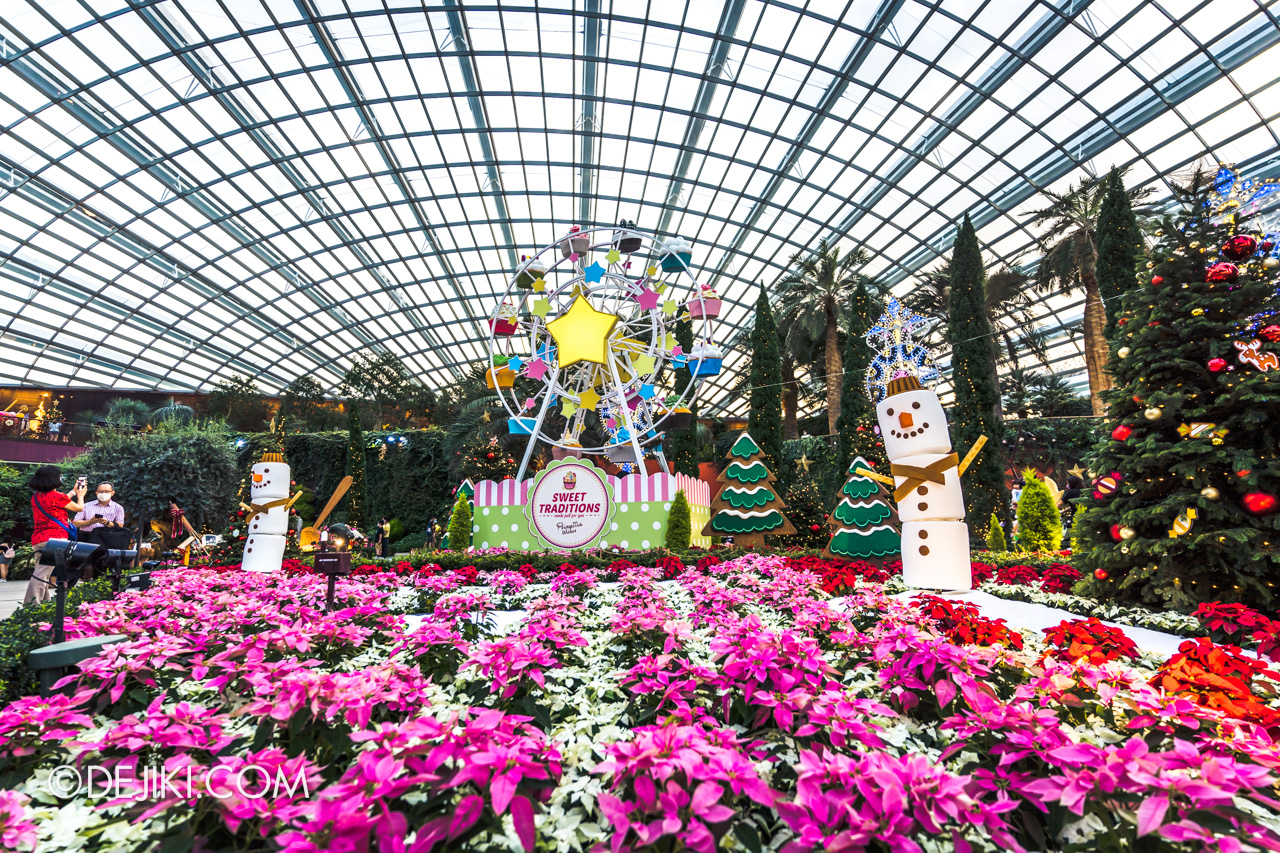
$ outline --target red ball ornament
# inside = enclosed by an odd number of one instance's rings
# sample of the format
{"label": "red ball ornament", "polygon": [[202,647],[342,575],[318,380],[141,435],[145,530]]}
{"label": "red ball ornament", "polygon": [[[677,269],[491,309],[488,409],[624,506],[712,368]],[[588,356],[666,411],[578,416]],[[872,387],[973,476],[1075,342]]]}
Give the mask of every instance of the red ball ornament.
{"label": "red ball ornament", "polygon": [[1238,267],[1231,263],[1225,262],[1214,264],[1207,270],[1205,280],[1212,283],[1233,283],[1237,280],[1239,272]]}
{"label": "red ball ornament", "polygon": [[1271,342],[1280,342],[1280,325],[1271,324],[1262,328],[1259,333],[1263,338]]}
{"label": "red ball ornament", "polygon": [[1127,325],[1127,318],[1122,317],[1117,320],[1117,325],[1122,326]]}
{"label": "red ball ornament", "polygon": [[1109,575],[1105,569],[1099,568],[1094,571],[1094,577],[1100,581],[1104,581],[1108,579]]}
{"label": "red ball ornament", "polygon": [[1260,247],[1262,251],[1268,253],[1272,251],[1275,246],[1274,242],[1269,240],[1261,243]]}
{"label": "red ball ornament", "polygon": [[1120,529],[1121,529],[1119,524],[1113,524],[1110,528],[1110,534],[1113,540],[1119,542],[1122,538],[1120,534]]}
{"label": "red ball ornament", "polygon": [[1257,239],[1248,235],[1238,235],[1227,240],[1221,248],[1222,254],[1230,260],[1239,261],[1247,259],[1257,251],[1259,244]]}
{"label": "red ball ornament", "polygon": [[1111,433],[1113,439],[1124,442],[1131,435],[1132,429],[1128,425],[1120,424]]}
{"label": "red ball ornament", "polygon": [[491,452],[490,452],[486,454],[486,458],[489,459],[493,459],[495,458],[495,454]]}
{"label": "red ball ornament", "polygon": [[821,529],[819,524],[815,524],[817,523],[811,525],[811,530],[815,531],[819,531]]}
{"label": "red ball ornament", "polygon": [[1151,282],[1152,285],[1157,287],[1163,284],[1164,279],[1161,275],[1156,275],[1152,277]]}
{"label": "red ball ornament", "polygon": [[1255,515],[1269,515],[1277,509],[1278,501],[1275,495],[1263,492],[1252,492],[1243,496],[1242,502],[1246,510]]}
{"label": "red ball ornament", "polygon": [[1227,365],[1226,360],[1218,357],[1208,360],[1207,366],[1211,372],[1218,372],[1224,369]]}

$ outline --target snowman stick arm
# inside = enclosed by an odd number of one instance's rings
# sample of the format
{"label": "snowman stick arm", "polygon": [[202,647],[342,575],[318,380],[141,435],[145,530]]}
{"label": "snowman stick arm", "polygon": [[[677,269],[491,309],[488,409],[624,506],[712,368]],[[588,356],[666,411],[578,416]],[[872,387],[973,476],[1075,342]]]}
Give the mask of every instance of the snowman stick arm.
{"label": "snowman stick arm", "polygon": [[855,473],[869,478],[881,483],[891,486],[895,485],[894,479],[863,468],[857,468]]}
{"label": "snowman stick arm", "polygon": [[968,466],[972,463],[987,441],[987,437],[985,434],[980,436],[961,462],[958,467],[958,475],[963,475]]}
{"label": "snowman stick arm", "polygon": [[243,511],[248,512],[252,512],[252,507],[242,502],[241,501],[239,505]]}

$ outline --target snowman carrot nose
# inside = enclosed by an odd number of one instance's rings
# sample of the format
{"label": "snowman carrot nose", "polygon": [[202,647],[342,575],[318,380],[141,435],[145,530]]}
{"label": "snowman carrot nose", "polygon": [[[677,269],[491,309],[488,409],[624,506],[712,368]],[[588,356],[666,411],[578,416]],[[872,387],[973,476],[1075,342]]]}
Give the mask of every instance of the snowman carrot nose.
{"label": "snowman carrot nose", "polygon": [[262,474],[253,474],[253,481],[256,483],[261,483],[263,479]]}
{"label": "snowman carrot nose", "polygon": [[903,412],[899,414],[899,421],[901,429],[907,429],[913,427],[913,416],[908,412]]}

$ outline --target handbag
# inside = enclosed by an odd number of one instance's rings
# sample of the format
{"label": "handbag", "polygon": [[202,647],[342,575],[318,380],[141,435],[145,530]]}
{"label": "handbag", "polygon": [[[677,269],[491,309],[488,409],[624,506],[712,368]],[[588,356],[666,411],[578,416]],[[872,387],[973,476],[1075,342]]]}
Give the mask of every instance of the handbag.
{"label": "handbag", "polygon": [[78,530],[75,526],[60,520],[53,515],[49,513],[37,499],[36,495],[32,495],[32,502],[33,510],[37,509],[49,519],[59,526],[66,534],[66,538],[72,542],[78,541]]}

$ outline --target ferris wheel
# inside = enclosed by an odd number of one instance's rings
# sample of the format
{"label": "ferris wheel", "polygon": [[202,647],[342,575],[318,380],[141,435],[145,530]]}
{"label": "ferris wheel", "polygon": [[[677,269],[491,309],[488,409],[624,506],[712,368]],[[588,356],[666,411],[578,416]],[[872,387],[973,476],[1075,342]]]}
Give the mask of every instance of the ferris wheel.
{"label": "ferris wheel", "polygon": [[[690,270],[692,244],[680,238],[662,240],[628,226],[580,230],[576,225],[564,238],[523,259],[490,317],[488,381],[507,412],[509,432],[531,436],[515,479],[522,481],[537,441],[550,445],[557,457],[604,455],[617,464],[639,466],[648,446],[666,472],[671,472],[659,445],[664,431],[692,427],[689,407],[702,380],[721,372],[723,353],[712,341],[713,325],[722,304],[714,289],[696,282]],[[686,353],[676,339],[675,326],[684,308],[694,323],[694,346]],[[583,443],[590,412],[594,414],[603,443]],[[550,419],[564,426],[550,433]],[[548,419],[553,410],[563,417]]]}

